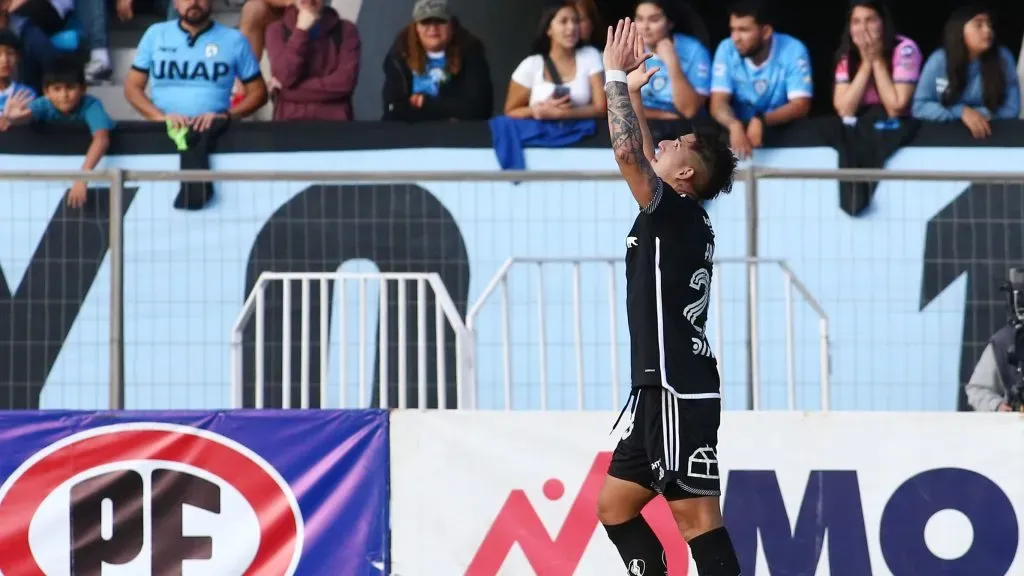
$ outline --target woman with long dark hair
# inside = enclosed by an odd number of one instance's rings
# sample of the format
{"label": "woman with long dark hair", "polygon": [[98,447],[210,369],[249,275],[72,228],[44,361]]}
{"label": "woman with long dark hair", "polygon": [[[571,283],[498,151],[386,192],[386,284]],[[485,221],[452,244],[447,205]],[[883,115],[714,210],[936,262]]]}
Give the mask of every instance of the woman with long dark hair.
{"label": "woman with long dark hair", "polygon": [[579,16],[574,0],[557,0],[543,11],[537,33],[532,43],[532,54],[522,61],[512,74],[504,110],[507,116],[515,118],[532,118],[540,120],[553,120],[595,118],[604,116],[606,109],[602,55],[596,48],[583,44],[580,37]]}
{"label": "woman with long dark hair", "polygon": [[914,96],[913,116],[923,120],[944,122],[961,120],[975,138],[984,138],[991,134],[990,120],[1016,118],[1020,111],[1020,90],[1013,57],[1009,50],[996,44],[990,11],[982,7],[971,6],[955,10],[945,27],[943,48],[935,51],[926,62]]}
{"label": "woman with long dark hair", "polygon": [[711,77],[710,71],[711,61],[706,30],[700,16],[686,4],[680,0],[673,2],[666,0],[640,0],[636,6],[634,15],[638,30],[647,50],[655,55],[646,63],[649,70],[657,67],[657,71],[643,88],[641,94],[647,118],[652,119],[693,118],[703,109],[710,93]]}
{"label": "woman with long dark hair", "polygon": [[385,80],[382,92],[383,108],[383,120],[414,122],[446,120],[488,120],[493,110],[493,91],[488,64],[482,43],[461,25],[449,11],[444,0],[419,0],[414,7],[413,21],[400,32],[384,63]]}
{"label": "woman with long dark hair", "polygon": [[912,40],[896,33],[894,23],[887,5],[881,0],[852,0],[844,30],[836,56],[835,81],[833,100],[835,111],[842,117],[854,117],[863,107],[882,106],[890,118],[907,115],[919,76],[923,59],[920,50]]}

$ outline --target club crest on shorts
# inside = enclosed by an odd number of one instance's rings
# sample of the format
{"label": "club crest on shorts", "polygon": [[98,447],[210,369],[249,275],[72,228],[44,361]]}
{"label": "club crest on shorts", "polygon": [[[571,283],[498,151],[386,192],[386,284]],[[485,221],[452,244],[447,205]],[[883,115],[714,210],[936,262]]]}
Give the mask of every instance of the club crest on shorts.
{"label": "club crest on shorts", "polygon": [[715,479],[719,479],[719,470],[716,450],[709,446],[705,446],[696,449],[688,458],[687,471],[687,475],[694,478]]}
{"label": "club crest on shorts", "polygon": [[644,560],[640,559],[634,559],[629,562],[628,568],[628,574],[631,576],[644,576],[646,567]]}

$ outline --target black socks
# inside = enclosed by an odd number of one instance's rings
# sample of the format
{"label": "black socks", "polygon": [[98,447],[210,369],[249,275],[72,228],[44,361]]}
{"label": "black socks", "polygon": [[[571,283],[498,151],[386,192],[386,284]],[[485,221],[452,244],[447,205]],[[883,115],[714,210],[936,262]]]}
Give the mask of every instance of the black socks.
{"label": "black socks", "polygon": [[622,524],[604,526],[609,538],[616,547],[627,569],[627,574],[634,576],[662,576],[667,574],[664,551],[660,542],[643,516],[638,516]]}
{"label": "black socks", "polygon": [[695,537],[689,542],[690,552],[700,576],[740,576],[740,566],[730,538],[727,531],[723,526]]}

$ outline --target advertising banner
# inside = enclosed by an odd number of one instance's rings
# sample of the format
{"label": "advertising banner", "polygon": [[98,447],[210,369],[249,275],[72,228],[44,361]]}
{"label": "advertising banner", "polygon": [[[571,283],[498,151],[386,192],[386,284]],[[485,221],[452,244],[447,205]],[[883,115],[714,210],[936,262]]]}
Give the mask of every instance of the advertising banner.
{"label": "advertising banner", "polygon": [[0,573],[4,576],[114,576],[172,574],[195,576],[374,576],[384,573],[388,560],[388,414],[384,411],[311,411],[169,412],[94,413],[80,412],[0,412]]}
{"label": "advertising banner", "polygon": [[[723,418],[718,455],[724,487],[723,511],[746,576],[931,576],[942,575],[1001,576],[1024,573],[1018,514],[1024,507],[1024,420],[1012,415],[897,413],[835,413],[727,412]],[[462,575],[467,576],[583,576],[620,573],[621,561],[595,516],[596,501],[617,437],[609,434],[615,412],[452,412],[434,413],[400,412],[392,416],[392,553],[395,573],[404,576]],[[656,498],[643,513],[665,546],[669,576],[698,576],[665,502]],[[662,573],[648,567],[646,576]]]}

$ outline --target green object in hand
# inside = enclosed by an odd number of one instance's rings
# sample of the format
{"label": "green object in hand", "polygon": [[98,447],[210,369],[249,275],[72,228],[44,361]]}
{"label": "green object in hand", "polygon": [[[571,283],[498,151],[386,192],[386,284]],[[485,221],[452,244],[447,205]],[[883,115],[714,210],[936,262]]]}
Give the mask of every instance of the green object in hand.
{"label": "green object in hand", "polygon": [[179,151],[187,151],[189,147],[186,139],[189,129],[185,126],[174,128],[169,120],[166,121],[167,132],[168,136],[174,143]]}

